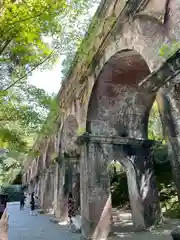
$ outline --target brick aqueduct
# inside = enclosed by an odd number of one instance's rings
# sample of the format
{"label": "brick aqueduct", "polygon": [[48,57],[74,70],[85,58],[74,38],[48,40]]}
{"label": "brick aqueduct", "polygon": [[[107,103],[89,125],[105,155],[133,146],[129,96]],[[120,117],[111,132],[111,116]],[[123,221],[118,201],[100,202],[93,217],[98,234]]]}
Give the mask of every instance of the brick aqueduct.
{"label": "brick aqueduct", "polygon": [[[168,137],[168,141],[172,155],[171,161],[176,185],[180,187],[180,178],[178,173],[180,161],[179,153],[180,149],[180,122],[178,118],[180,113],[180,103],[179,99],[180,85],[178,75],[180,71],[180,50],[166,61],[158,53],[163,44],[169,42],[180,41],[180,1],[176,0],[103,0],[95,14],[94,21],[98,20],[98,26],[96,23],[96,32],[92,40],[88,42],[87,56],[78,58],[67,78],[63,83],[58,95],[61,111],[59,119],[59,130],[56,135],[37,140],[34,147],[40,151],[40,155],[34,159],[28,158],[24,167],[23,183],[28,185],[29,191],[35,190],[40,197],[41,205],[43,209],[53,208],[57,218],[67,219],[67,195],[70,190],[76,199],[77,203],[81,207],[82,225],[82,234],[85,239],[97,239],[106,238],[111,229],[112,220],[111,213],[111,203],[110,186],[107,169],[107,164],[114,159],[118,160],[126,167],[128,183],[129,195],[134,225],[140,229],[150,226],[160,219],[161,214],[156,183],[151,158],[151,148],[155,142],[148,140],[147,133],[148,119],[150,110],[154,101],[157,101],[165,133]],[[180,189],[177,189],[179,198],[180,200]]]}

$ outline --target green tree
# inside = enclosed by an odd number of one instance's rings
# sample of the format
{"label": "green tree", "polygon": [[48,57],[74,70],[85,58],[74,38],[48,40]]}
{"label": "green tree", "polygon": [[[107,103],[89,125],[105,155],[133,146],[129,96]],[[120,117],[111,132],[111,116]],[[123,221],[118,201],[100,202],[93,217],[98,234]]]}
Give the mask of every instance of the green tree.
{"label": "green tree", "polygon": [[155,101],[150,112],[148,124],[148,138],[153,140],[162,141],[164,140],[162,125],[160,117],[158,108],[157,103],[156,101]]}
{"label": "green tree", "polygon": [[[83,12],[87,7],[87,2],[84,0],[79,1],[75,0],[68,2],[64,0],[56,1],[49,0],[15,1],[4,0],[1,7],[0,28],[0,73],[5,85],[1,88],[5,91],[21,80],[26,79],[27,75],[37,68],[43,65],[43,67],[51,67],[53,63],[57,60],[58,54],[62,54],[63,45],[67,44],[67,33],[70,34],[73,39],[77,37],[73,30],[72,26],[66,26],[67,22],[71,22],[73,24],[72,19],[75,21]],[[70,27],[70,29],[65,31],[63,26]],[[14,82],[11,82],[13,77]],[[7,84],[10,79],[9,85]]]}
{"label": "green tree", "polygon": [[[12,152],[16,152],[20,155],[28,152],[31,148],[38,134],[48,134],[55,129],[56,121],[59,114],[59,109],[58,104],[54,95],[50,96],[41,89],[36,88],[26,82],[27,78],[33,71],[37,69],[51,68],[60,55],[66,55],[73,47],[73,43],[79,41],[79,37],[72,27],[75,21],[88,10],[93,1],[77,0],[68,1],[64,0],[56,1],[49,0],[15,1],[6,0],[1,3],[0,9],[1,13],[0,22],[0,75],[1,79],[0,94],[0,148],[7,148]],[[7,167],[12,170],[13,172],[21,166],[18,156],[11,158],[8,157],[8,165],[11,161],[13,164]],[[1,172],[7,172],[6,160],[0,163]],[[3,181],[7,181],[5,176]]]}

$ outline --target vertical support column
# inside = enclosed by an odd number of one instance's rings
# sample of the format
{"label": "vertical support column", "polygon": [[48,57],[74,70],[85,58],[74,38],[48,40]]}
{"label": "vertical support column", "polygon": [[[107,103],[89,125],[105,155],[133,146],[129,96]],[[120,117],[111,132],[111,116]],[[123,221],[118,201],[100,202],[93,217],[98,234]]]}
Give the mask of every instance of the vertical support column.
{"label": "vertical support column", "polygon": [[[64,155],[59,155],[58,160],[57,158],[58,165],[57,163],[58,167],[56,169],[56,174],[57,178],[56,183],[57,181],[57,203],[56,217],[60,218],[61,220],[66,221],[68,218],[68,193],[73,191],[73,174],[74,170],[73,166],[73,162],[75,158],[69,157],[71,156],[65,158]],[[76,161],[77,163],[77,158]]]}
{"label": "vertical support column", "polygon": [[73,164],[73,173],[72,177],[73,177],[72,193],[74,198],[76,202],[76,208],[77,210],[80,206],[80,174],[79,163],[79,159],[76,159],[76,163]]}
{"label": "vertical support column", "polygon": [[67,200],[64,194],[65,175],[65,161],[66,161],[64,157],[60,154],[58,157],[58,176],[59,174],[58,180],[59,178],[58,185],[58,198],[57,202],[58,210],[56,214],[57,214],[57,217],[63,221],[66,221],[68,217],[67,204]]}
{"label": "vertical support column", "polygon": [[44,175],[43,184],[43,189],[42,193],[43,199],[43,209],[46,210],[48,205],[48,176],[49,178],[48,173],[47,171],[42,175]]}
{"label": "vertical support column", "polygon": [[45,178],[44,173],[41,173],[40,180],[41,194],[40,196],[41,208],[44,209],[44,198],[45,184],[44,185]]}
{"label": "vertical support column", "polygon": [[71,186],[71,190],[73,197],[75,200],[76,204],[76,208],[79,208],[80,206],[80,175],[79,162],[79,158],[77,157],[72,157],[74,158],[70,158],[69,160],[71,168],[72,169],[70,179],[71,177],[71,183],[70,181]]}
{"label": "vertical support column", "polygon": [[176,89],[176,87],[170,89],[166,89],[166,88],[160,90],[157,95],[156,100],[158,104],[158,107],[161,119],[163,126],[164,134],[169,137],[168,138],[168,143],[170,152],[172,156],[170,158],[174,179],[176,186],[178,196],[179,204],[180,202],[180,173],[179,175],[180,167],[180,122],[179,118],[180,114],[180,103],[179,98],[180,88],[180,84],[178,84]]}
{"label": "vertical support column", "polygon": [[57,201],[56,205],[57,205],[55,214],[58,219],[62,218],[61,217],[61,204],[62,204],[61,200],[63,188],[63,183],[62,183],[64,175],[62,174],[64,174],[64,170],[61,165],[62,165],[58,160],[57,158],[57,169],[56,167],[57,175],[57,198],[56,202]]}
{"label": "vertical support column", "polygon": [[[85,239],[94,239],[98,240],[103,239],[107,239],[111,229],[112,218],[111,217],[112,208],[111,203],[110,182],[107,169],[107,159],[102,155],[101,146],[98,144],[91,142],[89,138],[89,141],[81,142],[81,153],[80,176],[80,181],[81,203],[82,229],[82,234]],[[111,160],[112,160],[111,152],[110,154]]]}
{"label": "vertical support column", "polygon": [[53,162],[51,177],[52,181],[52,210],[54,215],[55,200],[55,194],[56,188],[55,190],[56,176],[56,166]]}
{"label": "vertical support column", "polygon": [[120,146],[114,146],[114,152],[117,160],[119,160],[126,168],[127,174],[128,186],[130,201],[134,226],[139,230],[145,229],[148,227],[153,225],[158,222],[161,218],[161,213],[158,194],[153,166],[152,159],[151,160],[152,152],[151,154],[152,141],[142,140],[142,144],[136,145],[137,143]]}
{"label": "vertical support column", "polygon": [[59,168],[57,162],[55,168],[54,184],[54,213],[57,218],[58,208],[58,195],[59,181]]}
{"label": "vertical support column", "polygon": [[49,171],[49,180],[50,184],[49,193],[49,207],[48,205],[49,211],[50,209],[53,214],[52,210],[53,212],[53,208],[54,194],[54,176],[53,176],[54,174],[53,169],[53,165],[51,165]]}

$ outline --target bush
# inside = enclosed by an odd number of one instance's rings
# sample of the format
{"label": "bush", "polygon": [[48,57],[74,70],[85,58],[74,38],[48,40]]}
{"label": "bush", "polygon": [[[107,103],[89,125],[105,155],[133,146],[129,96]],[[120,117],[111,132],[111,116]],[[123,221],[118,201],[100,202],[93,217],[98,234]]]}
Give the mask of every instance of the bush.
{"label": "bush", "polygon": [[8,202],[11,202],[20,201],[22,194],[22,189],[21,185],[3,185],[2,187],[1,185],[0,193],[6,194],[8,197]]}

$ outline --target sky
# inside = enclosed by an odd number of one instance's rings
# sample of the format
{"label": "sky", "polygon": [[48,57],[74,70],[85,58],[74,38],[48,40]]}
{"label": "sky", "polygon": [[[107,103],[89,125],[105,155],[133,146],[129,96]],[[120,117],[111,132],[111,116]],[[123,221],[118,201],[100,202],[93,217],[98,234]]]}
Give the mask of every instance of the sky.
{"label": "sky", "polygon": [[59,90],[60,89],[62,76],[61,71],[61,64],[63,59],[61,60],[59,60],[54,66],[52,70],[34,71],[35,72],[31,74],[33,75],[29,77],[28,80],[32,85],[34,85],[39,88],[43,88],[46,91],[51,94],[52,93],[57,93]]}
{"label": "sky", "polygon": [[[41,88],[48,92],[49,94],[54,93],[58,93],[59,90],[61,85],[62,76],[61,71],[62,67],[61,65],[64,58],[60,59],[59,59],[57,63],[54,65],[53,69],[49,70],[38,71],[38,70],[33,72],[31,76],[28,77],[28,82],[29,82],[39,88]],[[93,16],[98,6],[100,1],[96,1],[98,2],[89,10],[91,16]]]}

